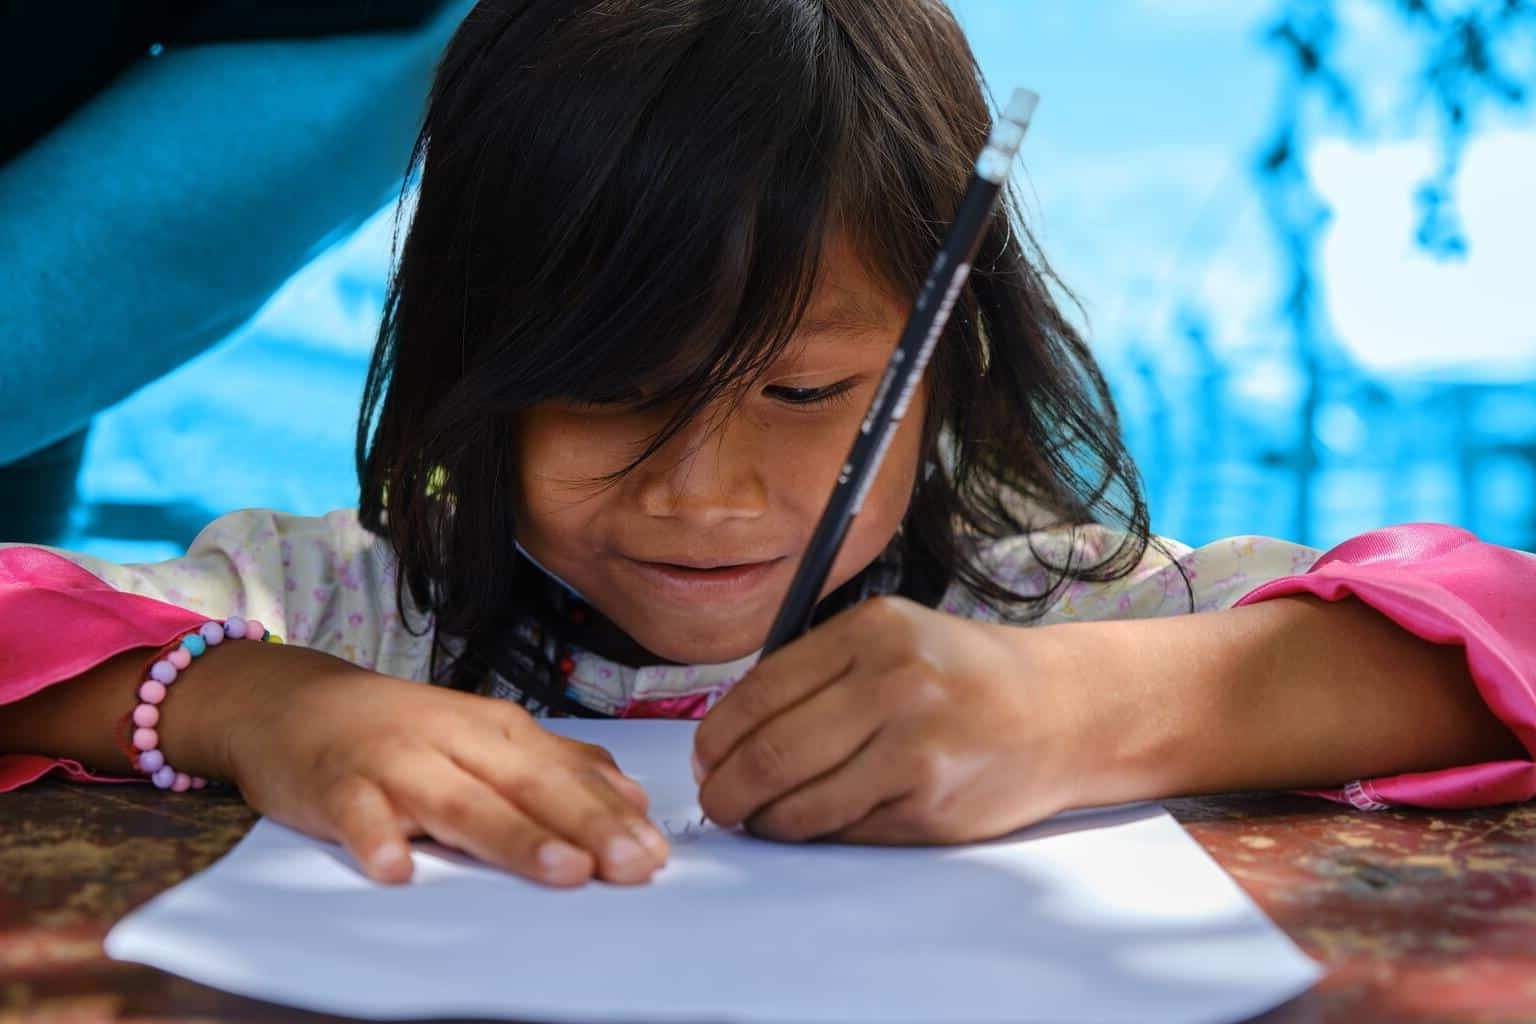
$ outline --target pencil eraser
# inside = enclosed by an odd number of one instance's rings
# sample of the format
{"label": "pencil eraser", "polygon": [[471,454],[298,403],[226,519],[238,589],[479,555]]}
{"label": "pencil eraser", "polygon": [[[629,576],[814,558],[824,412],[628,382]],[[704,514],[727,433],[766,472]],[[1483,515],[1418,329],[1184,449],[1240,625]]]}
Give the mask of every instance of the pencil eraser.
{"label": "pencil eraser", "polygon": [[1015,89],[1003,116],[1006,120],[1014,122],[1022,126],[1027,126],[1030,121],[1039,101],[1039,95],[1031,90],[1021,88]]}

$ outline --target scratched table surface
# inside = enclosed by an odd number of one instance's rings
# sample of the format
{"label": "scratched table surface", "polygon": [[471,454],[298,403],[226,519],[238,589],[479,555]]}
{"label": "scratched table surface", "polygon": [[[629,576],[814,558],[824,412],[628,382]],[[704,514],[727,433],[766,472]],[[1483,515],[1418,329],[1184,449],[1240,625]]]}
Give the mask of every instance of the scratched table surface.
{"label": "scratched table surface", "polygon": [[[1328,977],[1306,996],[1261,1019],[1267,1024],[1306,1022],[1536,1021],[1536,804],[1452,813],[1404,810],[1364,813],[1292,796],[1237,796],[1168,802],[1169,809],[1300,947],[1327,967]],[[139,786],[83,786],[46,782],[0,797],[0,1024],[97,1022],[315,1022],[344,1020],[240,998],[151,969],[108,960],[100,944],[109,927],[131,909],[220,857],[245,833],[256,817],[237,797],[211,793],[165,794]]]}

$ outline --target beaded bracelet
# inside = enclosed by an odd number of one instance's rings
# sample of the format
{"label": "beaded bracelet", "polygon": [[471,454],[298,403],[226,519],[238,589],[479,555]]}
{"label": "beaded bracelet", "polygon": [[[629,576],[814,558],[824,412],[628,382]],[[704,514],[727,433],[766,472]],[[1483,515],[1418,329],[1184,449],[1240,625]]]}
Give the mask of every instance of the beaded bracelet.
{"label": "beaded bracelet", "polygon": [[131,748],[125,748],[137,770],[147,775],[157,788],[179,792],[206,787],[208,780],[177,771],[168,763],[159,747],[159,734],[160,706],[181,671],[187,669],[193,660],[227,639],[251,639],[261,642],[283,643],[281,638],[270,632],[258,621],[232,616],[221,623],[212,620],[164,645],[148,663],[137,693],[140,702],[126,718],[132,721]]}

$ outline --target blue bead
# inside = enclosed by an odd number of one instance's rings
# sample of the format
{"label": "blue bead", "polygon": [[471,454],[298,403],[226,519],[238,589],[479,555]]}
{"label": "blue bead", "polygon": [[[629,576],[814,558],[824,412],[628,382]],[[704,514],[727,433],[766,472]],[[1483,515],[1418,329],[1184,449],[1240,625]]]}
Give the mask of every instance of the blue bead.
{"label": "blue bead", "polygon": [[202,637],[196,634],[191,634],[183,638],[182,644],[193,657],[201,656],[206,650],[206,643]]}

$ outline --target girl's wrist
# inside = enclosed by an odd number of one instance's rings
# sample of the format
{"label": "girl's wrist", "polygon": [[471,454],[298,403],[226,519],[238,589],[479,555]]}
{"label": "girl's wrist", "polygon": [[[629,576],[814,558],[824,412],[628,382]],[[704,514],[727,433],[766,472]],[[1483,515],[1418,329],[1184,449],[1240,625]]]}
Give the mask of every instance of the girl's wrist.
{"label": "girl's wrist", "polygon": [[[231,642],[207,651],[179,673],[159,706],[162,712],[156,725],[162,752],[179,771],[216,781],[235,781],[229,754],[230,740],[246,717],[250,689],[256,678],[250,667],[267,662],[272,649],[260,643]],[[143,701],[144,680],[135,683],[136,700]]]}
{"label": "girl's wrist", "polygon": [[162,706],[164,713],[157,725],[163,750],[178,771],[239,785],[243,764],[250,764],[252,756],[259,757],[272,737],[259,734],[271,731],[269,710],[287,702],[295,687],[308,684],[320,674],[340,670],[365,671],[320,652],[282,644],[227,642],[202,654],[175,681]]}
{"label": "girl's wrist", "polygon": [[1168,620],[1115,620],[1056,624],[1017,630],[1036,652],[1029,661],[1047,660],[1044,678],[1051,680],[1051,699],[1065,719],[1072,767],[1070,806],[1099,806],[1194,793],[1212,751],[1212,739],[1226,730],[1228,695],[1220,682],[1230,670],[1222,650],[1180,649],[1164,628]]}
{"label": "girl's wrist", "polygon": [[286,757],[296,728],[301,729],[307,722],[328,720],[334,709],[326,705],[326,696],[337,688],[370,684],[369,692],[376,692],[378,683],[392,678],[324,652],[292,645],[273,647],[261,644],[234,667],[233,692],[226,706],[213,710],[207,737],[216,745],[215,756],[224,778],[244,788],[256,772],[270,770],[272,759]]}
{"label": "girl's wrist", "polygon": [[232,617],[225,621],[209,620],[158,649],[138,675],[140,680],[136,690],[137,702],[132,711],[124,717],[129,733],[123,748],[135,770],[147,775],[156,787],[180,792],[205,787],[208,777],[181,769],[169,762],[161,745],[162,707],[172,692],[172,687],[192,667],[193,662],[225,643],[249,639],[264,643],[270,635],[259,621]]}

